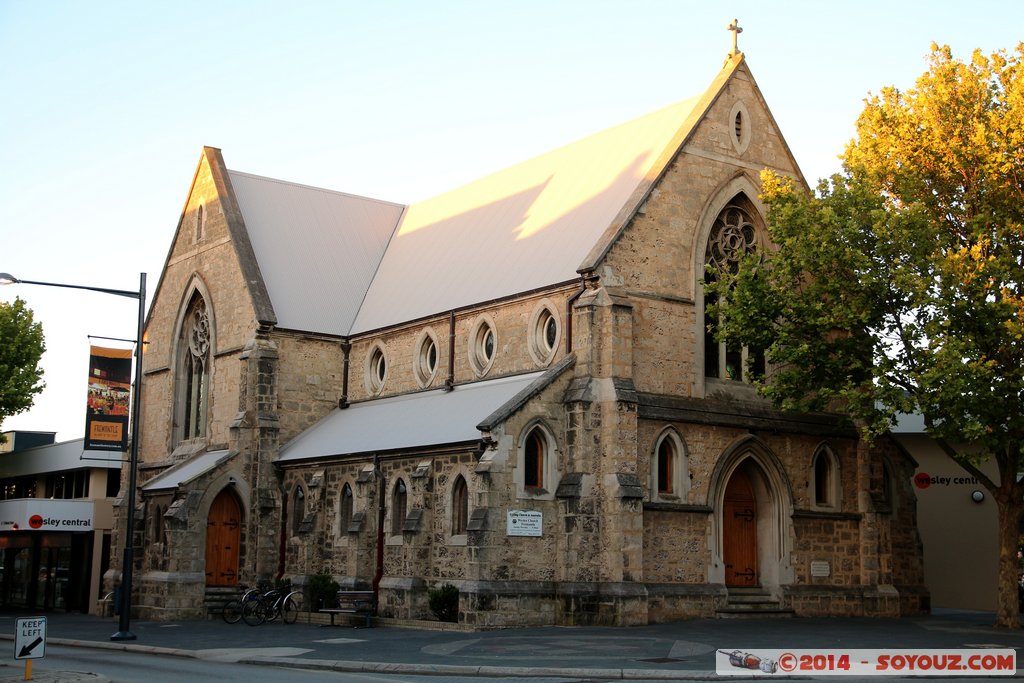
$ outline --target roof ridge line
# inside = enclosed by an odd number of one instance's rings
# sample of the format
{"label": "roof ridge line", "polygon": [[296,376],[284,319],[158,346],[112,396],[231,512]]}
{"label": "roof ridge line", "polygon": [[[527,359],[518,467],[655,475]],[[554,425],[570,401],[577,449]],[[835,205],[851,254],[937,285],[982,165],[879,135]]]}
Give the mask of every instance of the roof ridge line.
{"label": "roof ridge line", "polygon": [[228,173],[240,175],[252,178],[306,189],[319,191],[359,199],[400,207],[407,208],[407,204],[367,196],[304,183],[301,183],[248,172],[230,169],[226,169]]}

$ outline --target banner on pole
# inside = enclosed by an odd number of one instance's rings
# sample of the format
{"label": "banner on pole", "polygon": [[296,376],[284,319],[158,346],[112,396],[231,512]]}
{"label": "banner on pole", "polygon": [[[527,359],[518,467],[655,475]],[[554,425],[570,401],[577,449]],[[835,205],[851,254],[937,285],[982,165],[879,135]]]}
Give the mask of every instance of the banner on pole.
{"label": "banner on pole", "polygon": [[90,356],[85,445],[85,449],[127,451],[130,400],[132,351],[125,349],[112,349],[92,346]]}

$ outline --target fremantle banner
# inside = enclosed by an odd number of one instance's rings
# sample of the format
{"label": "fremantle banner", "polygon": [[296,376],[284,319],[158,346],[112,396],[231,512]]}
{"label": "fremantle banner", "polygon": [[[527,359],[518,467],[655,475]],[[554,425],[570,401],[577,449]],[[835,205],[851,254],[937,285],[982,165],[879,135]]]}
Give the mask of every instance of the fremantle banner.
{"label": "fremantle banner", "polygon": [[127,451],[130,398],[132,350],[100,348],[93,345],[90,355],[88,398],[85,445],[85,449]]}

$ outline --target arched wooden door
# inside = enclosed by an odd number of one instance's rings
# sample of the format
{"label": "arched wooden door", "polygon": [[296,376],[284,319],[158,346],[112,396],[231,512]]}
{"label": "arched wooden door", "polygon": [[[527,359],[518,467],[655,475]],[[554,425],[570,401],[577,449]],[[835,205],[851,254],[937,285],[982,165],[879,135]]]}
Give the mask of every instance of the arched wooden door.
{"label": "arched wooden door", "polygon": [[753,487],[749,477],[743,469],[737,469],[733,473],[726,488],[723,510],[723,543],[725,570],[725,582],[727,586],[754,586],[759,584],[757,570],[757,507]]}
{"label": "arched wooden door", "polygon": [[228,489],[224,489],[217,496],[212,503],[208,517],[206,544],[206,586],[235,586],[237,582],[241,528],[241,510],[237,497]]}

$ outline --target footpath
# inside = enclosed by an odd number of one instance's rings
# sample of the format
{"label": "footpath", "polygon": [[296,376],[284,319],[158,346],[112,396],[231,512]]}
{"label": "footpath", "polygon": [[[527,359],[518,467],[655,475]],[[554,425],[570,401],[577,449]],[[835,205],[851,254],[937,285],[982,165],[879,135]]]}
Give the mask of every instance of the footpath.
{"label": "footpath", "polygon": [[[601,680],[643,679],[666,680],[737,679],[716,676],[716,651],[756,650],[945,649],[1011,648],[1024,653],[1024,632],[993,628],[992,613],[938,610],[929,616],[898,619],[800,618],[778,619],[703,619],[634,627],[540,627],[490,631],[440,630],[385,624],[373,628],[333,627],[304,623],[302,614],[297,624],[268,623],[254,628],[243,623],[229,625],[220,620],[168,622],[132,621],[129,628],[137,640],[112,642],[109,637],[118,629],[116,620],[79,614],[47,614],[47,645],[75,646],[116,651],[132,651],[222,661],[353,672],[450,676],[532,677],[555,676]],[[8,657],[0,657],[0,683],[24,680],[24,662],[14,660],[15,619],[25,614],[0,613],[0,649],[8,641]],[[81,681],[100,683],[106,680],[88,672],[39,671],[33,675],[34,682]]]}

